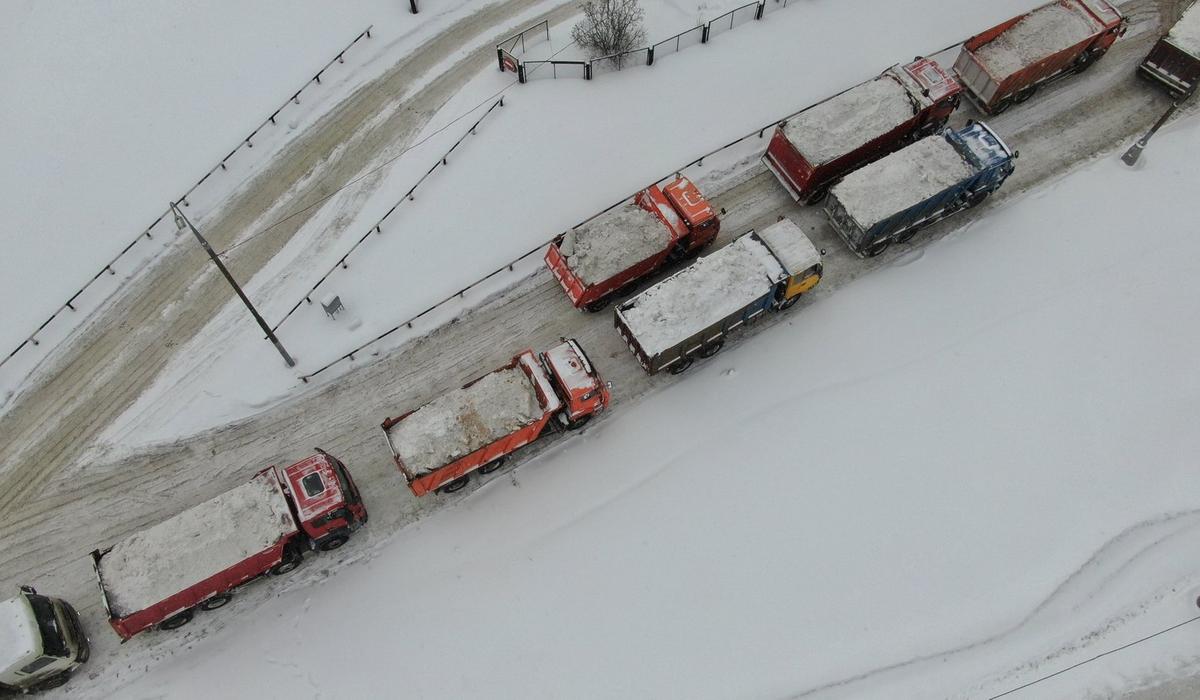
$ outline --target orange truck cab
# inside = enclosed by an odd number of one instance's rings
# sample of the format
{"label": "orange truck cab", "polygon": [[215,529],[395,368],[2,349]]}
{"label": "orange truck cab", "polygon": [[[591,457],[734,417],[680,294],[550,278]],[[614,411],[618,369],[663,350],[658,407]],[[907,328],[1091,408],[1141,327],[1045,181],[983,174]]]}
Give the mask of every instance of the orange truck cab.
{"label": "orange truck cab", "polygon": [[573,306],[590,311],[598,311],[606,306],[613,296],[628,291],[640,280],[663,266],[696,254],[714,241],[720,231],[720,219],[711,204],[688,178],[680,176],[664,187],[654,185],[638,193],[632,200],[607,211],[555,238],[544,257],[547,265],[565,291]]}

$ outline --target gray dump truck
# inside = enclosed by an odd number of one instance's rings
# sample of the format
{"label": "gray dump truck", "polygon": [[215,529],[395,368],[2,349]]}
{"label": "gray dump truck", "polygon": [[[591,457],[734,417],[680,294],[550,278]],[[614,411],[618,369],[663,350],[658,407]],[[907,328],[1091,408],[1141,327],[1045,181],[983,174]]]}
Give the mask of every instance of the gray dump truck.
{"label": "gray dump truck", "polygon": [[672,374],[680,373],[692,365],[696,357],[705,358],[713,356],[724,346],[726,334],[757,319],[765,312],[790,308],[805,293],[819,282],[823,268],[819,252],[795,223],[785,219],[758,232],[752,230],[725,246],[618,306],[615,312],[615,326],[644,369],[652,375],[666,368]]}

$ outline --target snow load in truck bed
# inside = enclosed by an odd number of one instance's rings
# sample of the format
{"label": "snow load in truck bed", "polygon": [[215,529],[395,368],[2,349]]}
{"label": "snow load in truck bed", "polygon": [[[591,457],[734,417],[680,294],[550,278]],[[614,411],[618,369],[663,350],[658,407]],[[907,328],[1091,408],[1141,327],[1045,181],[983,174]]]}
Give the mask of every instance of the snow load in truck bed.
{"label": "snow load in truck bed", "polygon": [[749,235],[744,235],[725,247],[697,261],[684,270],[650,288],[620,308],[628,328],[647,355],[654,356],[734,313],[767,293],[785,271],[766,247]]}
{"label": "snow load in truck bed", "polygon": [[886,74],[821,103],[789,120],[784,128],[785,136],[810,164],[819,165],[844,155],[889,132],[915,115],[915,108],[906,90],[893,78]]}
{"label": "snow load in truck bed", "polygon": [[295,524],[286,500],[273,473],[267,472],[250,481],[154,526],[134,534],[114,546],[98,563],[112,614],[124,617],[154,605],[183,590],[275,545],[286,535],[295,531]]}
{"label": "snow load in truck bed", "polygon": [[1200,57],[1200,3],[1192,5],[1170,31],[1168,35],[1169,41],[1178,48],[1194,56]]}
{"label": "snow load in truck bed", "polygon": [[1057,3],[1035,10],[993,40],[975,51],[975,56],[994,78],[999,81],[1058,52],[1077,44],[1100,30],[1102,26],[1081,7],[1072,2],[1068,7]]}
{"label": "snow load in truck bed", "polygon": [[490,373],[466,388],[457,389],[434,400],[407,416],[388,430],[393,446],[406,467],[416,475],[427,474],[526,426],[544,415],[534,386],[520,367],[516,366]]}
{"label": "snow load in truck bed", "polygon": [[669,240],[670,233],[666,226],[652,213],[633,203],[627,203],[588,222],[566,233],[560,248],[573,272],[588,286],[605,281],[665,249]]}
{"label": "snow load in truck bed", "polygon": [[863,229],[868,230],[880,221],[920,203],[973,175],[974,171],[942,134],[935,134],[846,176],[831,192]]}

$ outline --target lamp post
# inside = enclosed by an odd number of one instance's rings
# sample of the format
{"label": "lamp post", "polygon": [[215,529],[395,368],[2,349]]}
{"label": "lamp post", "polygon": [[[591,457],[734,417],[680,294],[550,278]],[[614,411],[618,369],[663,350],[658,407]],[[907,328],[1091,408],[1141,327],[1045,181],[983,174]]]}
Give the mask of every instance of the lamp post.
{"label": "lamp post", "polygon": [[261,316],[207,241],[173,201],[170,206],[174,214],[176,226],[181,230],[187,226],[216,266],[235,291],[284,360],[288,367],[295,367],[295,361],[286,350],[269,326]]}

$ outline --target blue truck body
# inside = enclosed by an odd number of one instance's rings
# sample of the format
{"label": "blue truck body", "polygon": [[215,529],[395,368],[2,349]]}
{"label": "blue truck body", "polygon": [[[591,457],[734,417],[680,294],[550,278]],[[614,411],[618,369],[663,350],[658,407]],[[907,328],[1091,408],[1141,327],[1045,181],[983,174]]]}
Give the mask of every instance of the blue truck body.
{"label": "blue truck body", "polygon": [[[833,188],[825,205],[825,211],[835,229],[857,254],[867,257],[877,255],[891,243],[906,241],[921,228],[932,224],[956,212],[976,205],[1001,186],[1014,169],[1017,155],[983,122],[970,122],[960,130],[947,129],[926,138],[944,140],[961,158],[965,165],[954,163],[957,172],[965,173],[931,194],[919,193],[905,199],[906,190],[920,192],[920,186],[913,186],[913,169],[938,167],[918,162],[927,148],[919,148],[919,141],[849,176]],[[881,202],[903,202],[896,209],[882,214],[864,209],[877,209]],[[877,193],[890,192],[889,196],[872,197],[869,188],[876,188]],[[871,199],[868,207],[861,204],[864,196]],[[855,177],[857,182],[844,184]]]}

